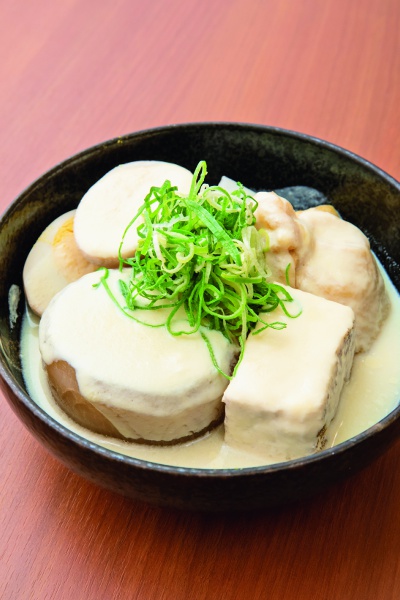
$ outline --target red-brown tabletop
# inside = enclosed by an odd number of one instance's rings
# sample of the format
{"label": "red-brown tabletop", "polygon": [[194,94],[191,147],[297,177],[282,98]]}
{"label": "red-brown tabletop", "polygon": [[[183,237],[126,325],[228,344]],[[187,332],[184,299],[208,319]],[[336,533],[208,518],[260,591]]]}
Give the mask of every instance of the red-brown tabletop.
{"label": "red-brown tabletop", "polygon": [[[194,121],[235,121],[274,125],[314,135],[358,153],[398,179],[400,175],[400,6],[399,0],[167,0],[38,0],[31,2],[16,0],[2,3],[0,25],[0,208],[4,210],[18,193],[43,172],[79,150],[118,135],[164,124]],[[400,444],[396,444],[388,453],[358,475],[305,503],[251,514],[225,515],[194,514],[148,506],[120,497],[84,481],[53,459],[23,427],[4,400],[0,397],[0,599],[5,600],[200,599],[393,600],[400,598]]]}

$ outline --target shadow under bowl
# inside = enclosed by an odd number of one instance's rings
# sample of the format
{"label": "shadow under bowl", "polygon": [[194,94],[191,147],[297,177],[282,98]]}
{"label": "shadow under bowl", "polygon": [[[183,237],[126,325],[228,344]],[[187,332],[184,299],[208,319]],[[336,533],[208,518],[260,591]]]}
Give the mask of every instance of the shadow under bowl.
{"label": "shadow under bowl", "polygon": [[34,403],[27,392],[21,369],[20,352],[21,321],[25,301],[22,292],[18,307],[18,317],[15,325],[10,321],[9,292],[12,285],[22,290],[22,270],[28,252],[44,228],[60,214],[76,207],[86,190],[108,171],[119,164],[136,160],[161,160],[177,163],[193,171],[200,159],[208,161],[208,183],[217,183],[224,174],[254,189],[280,189],[295,186],[306,186],[318,190],[336,207],[345,219],[355,224],[368,235],[373,249],[383,264],[397,289],[400,290],[400,184],[390,176],[361,158],[332,144],[301,134],[272,127],[232,123],[195,123],[162,127],[127,135],[96,146],[70,158],[42,176],[20,195],[4,214],[0,223],[0,384],[6,398],[18,417],[43,446],[68,467],[90,481],[127,496],[160,505],[206,511],[245,510],[275,506],[311,496],[364,467],[388,449],[398,437],[400,430],[400,407],[366,431],[335,447],[305,458],[269,466],[230,470],[211,470],[166,466],[124,456],[96,445],[70,431],[55,421]]}

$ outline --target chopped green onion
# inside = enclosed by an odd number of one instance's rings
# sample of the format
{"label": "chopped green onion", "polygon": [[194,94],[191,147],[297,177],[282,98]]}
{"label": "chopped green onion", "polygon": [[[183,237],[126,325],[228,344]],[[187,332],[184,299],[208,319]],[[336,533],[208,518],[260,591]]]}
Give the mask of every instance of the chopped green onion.
{"label": "chopped green onion", "polygon": [[[233,377],[243,357],[245,341],[250,332],[258,333],[269,327],[280,329],[286,327],[285,322],[266,323],[260,313],[274,311],[279,305],[287,315],[291,316],[285,304],[293,300],[285,288],[269,281],[271,276],[265,260],[265,253],[270,248],[267,231],[255,228],[257,201],[247,194],[241,184],[231,194],[219,186],[204,185],[207,169],[206,161],[201,161],[195,171],[188,196],[181,195],[167,180],[161,187],[152,187],[143,204],[127,226],[119,248],[120,268],[131,267],[129,282],[121,281],[120,288],[127,307],[120,308],[129,316],[133,310],[154,310],[167,307],[171,309],[164,325],[173,336],[187,335],[199,331],[206,344],[215,368],[229,380]],[[223,372],[217,363],[212,345],[206,333],[206,329],[219,331],[238,348],[239,358],[232,376]],[[135,257],[123,259],[122,250],[126,234],[136,224],[139,240]],[[173,317],[184,308],[190,329],[177,330]],[[112,300],[119,304],[106,283],[106,273],[101,280]]]}

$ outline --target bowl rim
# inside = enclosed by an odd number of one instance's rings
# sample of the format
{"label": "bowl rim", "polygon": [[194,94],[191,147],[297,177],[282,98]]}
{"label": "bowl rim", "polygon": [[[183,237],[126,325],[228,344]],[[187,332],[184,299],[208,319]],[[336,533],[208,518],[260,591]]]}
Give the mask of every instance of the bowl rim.
{"label": "bowl rim", "polygon": [[352,161],[358,165],[381,177],[400,191],[400,181],[386,171],[359,155],[341,146],[315,136],[306,133],[280,127],[246,122],[214,121],[196,121],[171,124],[148,128],[121,135],[95,144],[63,159],[38,176],[35,180],[23,188],[18,194],[8,205],[0,215],[0,228],[4,218],[11,214],[23,196],[32,190],[45,179],[55,176],[57,172],[70,164],[110,146],[117,145],[136,137],[150,136],[175,130],[193,128],[224,128],[250,130],[284,136],[304,142],[308,142],[314,145],[331,151]]}
{"label": "bowl rim", "polygon": [[[385,417],[365,430],[339,444],[310,455],[282,462],[265,465],[235,468],[206,468],[177,466],[153,462],[129,456],[99,445],[78,434],[60,423],[39,406],[15,380],[8,366],[4,350],[0,350],[0,376],[22,404],[37,418],[54,431],[83,450],[93,452],[103,458],[125,464],[140,469],[175,475],[204,478],[237,477],[272,474],[283,471],[292,471],[342,454],[352,448],[360,445],[366,440],[388,427],[400,417],[400,402]],[[17,196],[6,208],[0,218],[0,234],[4,222],[32,190],[46,179],[54,176],[68,165],[108,147],[122,143],[136,137],[150,136],[175,130],[193,128],[225,128],[249,130],[283,136],[309,143],[328,150],[340,155],[384,179],[388,184],[394,186],[400,193],[400,182],[379,167],[351,151],[330,142],[308,134],[273,126],[242,122],[218,121],[202,121],[164,125],[136,131],[95,144],[61,161],[38,177],[20,192]]]}

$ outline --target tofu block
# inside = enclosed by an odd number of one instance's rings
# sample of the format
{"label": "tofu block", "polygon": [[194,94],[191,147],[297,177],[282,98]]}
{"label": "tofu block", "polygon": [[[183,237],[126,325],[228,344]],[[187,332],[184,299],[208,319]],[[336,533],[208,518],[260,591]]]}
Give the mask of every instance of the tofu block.
{"label": "tofu block", "polygon": [[256,335],[250,334],[247,339],[243,358],[236,375],[225,391],[223,399],[226,405],[225,426],[225,440],[228,445],[245,449],[266,457],[267,462],[277,462],[301,457],[323,448],[325,441],[324,432],[336,412],[344,384],[350,377],[354,354],[354,313],[351,308],[297,289],[287,288],[296,301],[287,305],[292,314],[296,314],[301,306],[302,313],[296,318],[288,317],[280,307],[271,313],[263,313],[262,318],[269,323],[280,321],[286,323],[286,328],[279,330],[270,327]]}

